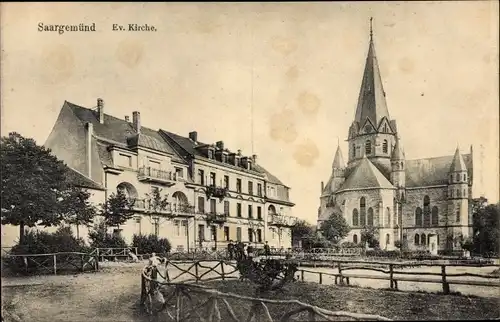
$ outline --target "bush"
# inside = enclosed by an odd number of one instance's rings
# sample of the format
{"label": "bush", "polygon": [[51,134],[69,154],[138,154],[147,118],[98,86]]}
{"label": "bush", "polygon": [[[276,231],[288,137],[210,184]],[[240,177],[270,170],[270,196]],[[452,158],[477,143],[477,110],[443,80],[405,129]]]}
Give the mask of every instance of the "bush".
{"label": "bush", "polygon": [[167,238],[159,238],[155,234],[145,235],[136,235],[134,234],[133,238],[132,247],[137,247],[137,252],[140,254],[150,254],[154,252],[160,254],[169,253],[171,249],[171,244]]}
{"label": "bush", "polygon": [[[68,252],[73,252],[90,253],[90,249],[81,238],[77,238],[74,236],[70,227],[60,227],[56,232],[50,233],[43,231],[31,230],[25,233],[24,239],[22,244],[16,244],[11,250],[11,255],[38,254],[46,254]],[[22,257],[12,257],[5,260],[6,267],[15,273],[26,273],[36,271],[37,265],[32,261],[28,259],[27,266]],[[44,265],[49,265],[52,261],[52,257],[41,257],[36,260],[41,263],[46,262]]]}
{"label": "bush", "polygon": [[362,246],[362,245],[352,242],[347,241],[341,244],[341,248],[361,248]]}
{"label": "bush", "polygon": [[401,252],[398,250],[393,250],[389,251],[385,250],[367,250],[364,254],[368,257],[378,257],[393,258],[397,258],[401,257]]}
{"label": "bush", "polygon": [[106,226],[104,222],[100,222],[95,226],[93,230],[89,231],[89,235],[90,245],[93,248],[124,248],[129,247],[125,241],[122,236],[115,234],[111,234],[107,232]]}

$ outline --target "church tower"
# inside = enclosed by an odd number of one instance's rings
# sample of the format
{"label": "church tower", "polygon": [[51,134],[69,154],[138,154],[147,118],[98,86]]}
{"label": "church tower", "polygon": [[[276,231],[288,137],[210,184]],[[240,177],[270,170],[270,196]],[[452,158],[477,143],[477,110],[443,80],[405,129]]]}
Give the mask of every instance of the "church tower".
{"label": "church tower", "polygon": [[391,182],[397,189],[397,199],[401,200],[404,199],[404,191],[406,184],[406,177],[405,173],[406,169],[405,161],[405,157],[400,141],[400,139],[396,136],[396,143],[393,149],[391,156]]}
{"label": "church tower", "polygon": [[344,181],[345,180],[344,176],[345,172],[345,165],[340,146],[338,146],[337,149],[332,166],[332,177],[330,181],[331,187],[330,187],[332,192],[334,192],[338,190]]}
{"label": "church tower", "polygon": [[460,152],[459,147],[457,147],[453,159],[449,172],[448,185],[448,212],[447,223],[449,227],[454,227],[452,234],[455,237],[461,234],[464,238],[469,236],[469,201],[468,172],[463,157]]}
{"label": "church tower", "polygon": [[348,164],[347,166],[349,170],[362,159],[364,154],[371,161],[389,175],[391,171],[391,149],[395,143],[397,130],[395,121],[390,119],[386,102],[386,94],[383,88],[382,80],[375,51],[372,27],[372,17],[370,20],[370,35],[369,46],[361,85],[356,109],[355,118],[349,129],[348,137],[349,147]]}

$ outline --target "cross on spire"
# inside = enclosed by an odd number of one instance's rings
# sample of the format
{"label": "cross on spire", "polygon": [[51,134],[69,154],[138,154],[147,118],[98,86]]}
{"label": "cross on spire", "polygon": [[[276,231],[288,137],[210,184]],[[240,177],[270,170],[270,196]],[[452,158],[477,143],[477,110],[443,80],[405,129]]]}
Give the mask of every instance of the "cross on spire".
{"label": "cross on spire", "polygon": [[370,39],[374,38],[373,37],[373,29],[372,25],[373,17],[370,17]]}

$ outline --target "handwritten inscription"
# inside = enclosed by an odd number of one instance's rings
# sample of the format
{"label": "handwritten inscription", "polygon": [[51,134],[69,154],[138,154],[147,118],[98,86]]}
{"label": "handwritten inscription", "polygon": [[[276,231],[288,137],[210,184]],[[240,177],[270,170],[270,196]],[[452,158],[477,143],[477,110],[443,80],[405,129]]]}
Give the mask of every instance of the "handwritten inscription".
{"label": "handwritten inscription", "polygon": [[143,32],[155,32],[158,30],[155,26],[147,24],[126,24],[128,25],[113,24],[112,27],[112,31],[122,31]]}

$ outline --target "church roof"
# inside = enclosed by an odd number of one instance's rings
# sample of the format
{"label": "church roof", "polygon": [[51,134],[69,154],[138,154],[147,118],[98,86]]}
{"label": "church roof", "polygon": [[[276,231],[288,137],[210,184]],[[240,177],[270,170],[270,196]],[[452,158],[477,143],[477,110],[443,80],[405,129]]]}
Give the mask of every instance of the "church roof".
{"label": "church roof", "polygon": [[[448,178],[450,171],[454,156],[452,155],[438,157],[412,160],[406,160],[406,187],[420,187],[440,185],[448,185]],[[472,154],[461,154],[465,166],[468,172],[468,176],[472,181],[473,173],[473,169]]]}
{"label": "church roof", "polygon": [[382,80],[375,51],[372,34],[370,36],[369,47],[364,70],[362,82],[360,89],[355,117],[355,121],[359,123],[359,126],[363,126],[368,118],[376,128],[384,117],[390,120],[385,97],[385,92],[383,88]]}
{"label": "church roof", "polygon": [[377,169],[369,159],[365,156],[354,168],[341,187],[338,191],[349,190],[364,189],[371,188],[386,189],[390,189],[394,188],[387,178]]}
{"label": "church roof", "polygon": [[332,166],[332,168],[337,168],[337,169],[346,167],[345,166],[345,165],[340,146],[338,146],[337,149]]}
{"label": "church roof", "polygon": [[450,168],[450,172],[455,172],[466,171],[467,169],[465,165],[465,163],[462,156],[461,155],[458,146],[457,148],[454,155],[452,163]]}

